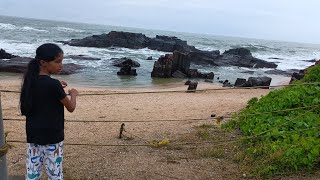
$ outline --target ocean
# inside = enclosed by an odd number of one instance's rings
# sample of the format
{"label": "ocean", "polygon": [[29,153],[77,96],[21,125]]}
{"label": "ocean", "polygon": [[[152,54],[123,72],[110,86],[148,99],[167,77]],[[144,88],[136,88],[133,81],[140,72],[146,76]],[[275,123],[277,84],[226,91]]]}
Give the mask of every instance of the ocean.
{"label": "ocean", "polygon": [[[231,48],[242,47],[248,48],[252,52],[253,56],[270,62],[275,62],[278,66],[278,70],[302,69],[314,64],[306,60],[320,59],[320,45],[255,39],[231,37],[166,31],[142,29],[134,28],[92,24],[64,22],[32,19],[14,17],[0,16],[0,47],[9,53],[16,55],[30,57],[34,57],[36,48],[43,43],[63,41],[82,38],[93,35],[97,35],[114,31],[124,31],[129,32],[142,33],[149,37],[154,37],[157,35],[163,35],[174,36],[187,41],[189,45],[192,45],[201,50],[220,50],[221,53]],[[101,87],[148,87],[160,85],[173,82],[180,82],[184,80],[175,78],[166,79],[151,78],[151,72],[155,61],[162,55],[167,53],[144,48],[136,50],[124,48],[98,48],[76,47],[56,43],[64,50],[65,55],[86,55],[92,57],[102,58],[99,60],[79,60],[65,59],[63,63],[73,63],[87,66],[76,74],[57,77],[65,80],[70,83],[84,86]],[[246,68],[229,66],[230,67],[217,67],[209,65],[205,66],[192,64],[190,68],[196,68],[203,72],[215,72],[215,83],[218,77],[222,80],[227,79],[233,83],[237,77],[246,78],[253,76],[268,76],[274,78],[280,78],[283,76],[266,74],[267,68],[261,69]],[[120,58],[127,57],[139,62],[142,66],[137,68],[137,72],[138,76],[133,77],[121,76],[116,75],[119,68],[111,65],[110,58]],[[21,77],[21,74],[5,73],[0,73],[0,78],[17,77]],[[253,71],[254,74],[242,73],[246,71]],[[148,56],[153,56],[153,60],[146,60]]]}

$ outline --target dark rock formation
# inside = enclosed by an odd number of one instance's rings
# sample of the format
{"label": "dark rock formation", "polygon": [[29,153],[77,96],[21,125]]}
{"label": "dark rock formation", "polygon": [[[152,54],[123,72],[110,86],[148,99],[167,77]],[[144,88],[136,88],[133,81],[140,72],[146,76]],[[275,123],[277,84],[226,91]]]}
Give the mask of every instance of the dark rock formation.
{"label": "dark rock formation", "polygon": [[173,59],[173,55],[169,54],[164,55],[166,56],[160,56],[158,60],[158,61],[155,62],[154,65],[153,69],[151,73],[151,77],[157,77],[166,78],[170,78],[172,74],[173,69],[172,68]]}
{"label": "dark rock formation", "polygon": [[223,83],[223,87],[233,87],[231,83],[227,80],[226,79]]}
{"label": "dark rock formation", "polygon": [[242,87],[246,82],[246,79],[241,78],[237,78],[237,80],[235,82],[234,86],[238,87]]}
{"label": "dark rock formation", "polygon": [[188,76],[182,72],[178,70],[176,70],[172,75],[172,77],[177,78],[185,78]]}
{"label": "dark rock formation", "polygon": [[153,59],[152,56],[150,56],[146,59],[148,60],[152,60]]}
{"label": "dark rock formation", "polygon": [[213,72],[207,73],[202,73],[200,72],[196,69],[189,69],[187,72],[187,77],[190,78],[199,78],[208,79],[212,79],[214,78],[214,74]]}
{"label": "dark rock formation", "polygon": [[295,69],[291,69],[286,71],[275,69],[273,70],[269,70],[264,72],[267,74],[271,74],[282,75],[291,75],[296,72],[299,72],[299,70]]}
{"label": "dark rock formation", "polygon": [[156,37],[149,40],[148,45],[147,45],[149,49],[167,52],[172,52],[175,50],[182,52],[189,52],[194,51],[196,50],[194,46],[189,46],[186,41],[184,41],[173,36],[159,36],[157,35]]}
{"label": "dark rock formation", "polygon": [[216,61],[220,56],[220,51],[203,51],[197,50],[199,51],[191,52],[188,55],[188,59],[194,63],[197,64],[209,64],[218,66],[216,65],[219,65],[215,63],[215,59]]}
{"label": "dark rock formation", "polygon": [[172,52],[176,50],[180,52],[185,53],[190,61],[197,64],[209,64],[217,66],[230,66],[228,65],[244,67],[263,68],[276,68],[277,66],[275,63],[266,61],[253,57],[249,49],[243,48],[230,49],[222,54],[218,51],[202,51],[197,49],[193,46],[188,45],[187,42],[180,39],[176,37],[170,36],[157,36],[153,38],[146,37],[144,34],[138,33],[122,32],[112,31],[107,34],[95,35],[81,39],[73,39],[70,41],[65,43],[72,46],[95,47],[105,48],[112,47],[122,47],[135,49],[144,48],[148,47],[150,49],[168,52]]}
{"label": "dark rock formation", "polygon": [[6,52],[5,50],[1,49],[0,50],[0,59],[10,59],[16,57],[18,56],[16,56]]}
{"label": "dark rock formation", "polygon": [[277,66],[276,64],[272,62],[268,62],[257,58],[254,58],[251,53],[250,50],[243,48],[238,48],[234,49],[231,49],[227,51],[225,51],[221,56],[219,51],[202,51],[190,52],[189,55],[190,61],[196,64],[210,64],[216,66],[227,66],[229,65],[242,67],[265,68],[276,68]]}
{"label": "dark rock formation", "polygon": [[175,50],[182,52],[188,52],[197,50],[194,46],[189,46],[186,41],[184,41],[176,37],[166,36],[158,36],[158,35],[154,38],[150,38],[141,33],[137,33],[112,31],[107,34],[95,35],[81,39],[73,39],[69,41],[58,41],[64,44],[67,44],[71,46],[92,47],[106,48],[109,47],[122,47],[135,49],[144,48],[148,47],[149,49],[162,51],[167,52],[172,52]]}
{"label": "dark rock formation", "polygon": [[[8,72],[19,73],[23,73],[26,71],[27,67],[27,65],[32,58],[22,57],[15,57],[8,60],[0,60],[0,72]],[[76,64],[70,63],[66,64],[64,64],[63,69],[61,73],[61,75],[67,75],[76,73],[76,72],[84,67],[81,66]]]}
{"label": "dark rock formation", "polygon": [[112,65],[118,67],[123,67],[127,65],[129,65],[131,67],[140,67],[140,64],[138,62],[128,58],[124,57],[125,58],[114,58],[110,59],[113,60]]}
{"label": "dark rock formation", "polygon": [[125,64],[124,67],[121,68],[120,71],[117,72],[117,75],[131,75],[135,76],[137,75],[136,70],[137,69],[132,69],[132,68],[129,64]]}
{"label": "dark rock formation", "polygon": [[235,86],[238,87],[247,87],[264,86],[270,86],[270,85],[272,78],[264,76],[265,77],[249,77],[247,81],[245,81],[245,79],[238,78],[235,83]]}
{"label": "dark rock formation", "polygon": [[173,58],[172,67],[173,71],[179,70],[180,71],[184,73],[185,73],[189,70],[190,66],[190,60],[188,60],[187,55],[187,54],[179,52],[180,51],[174,51],[173,54]]}
{"label": "dark rock formation", "polygon": [[102,60],[100,58],[90,57],[83,55],[68,55],[70,56],[66,56],[63,58],[67,59],[67,58],[79,60]]}
{"label": "dark rock formation", "polygon": [[304,76],[308,70],[309,69],[314,66],[320,65],[320,60],[319,60],[315,62],[315,64],[303,70],[301,70],[298,72],[294,72],[292,75],[290,82],[291,83],[296,80],[301,80]]}
{"label": "dark rock formation", "polygon": [[112,31],[107,34],[95,35],[81,39],[73,39],[70,41],[66,43],[71,46],[92,47],[106,48],[109,47],[123,47],[127,48],[138,49],[147,47],[147,44],[150,39],[143,34],[141,33],[120,32],[114,31]]}
{"label": "dark rock formation", "polygon": [[151,74],[152,77],[160,77],[167,78],[172,77],[172,74],[177,71],[179,71],[184,74],[186,74],[189,69],[190,65],[190,61],[187,58],[186,54],[178,52],[179,51],[174,51],[173,54],[166,54],[165,56],[161,56],[154,64],[153,70]]}
{"label": "dark rock formation", "polygon": [[179,51],[174,51],[172,55],[170,54],[166,54],[165,56],[161,56],[154,64],[153,70],[151,74],[152,77],[157,77],[168,78],[173,76],[176,77],[186,77],[184,76],[191,78],[198,78],[213,79],[214,75],[213,72],[209,73],[201,73],[196,69],[189,69],[190,65],[190,61],[187,54],[178,52]]}
{"label": "dark rock formation", "polygon": [[190,91],[196,91],[198,83],[199,82],[193,81],[192,80],[189,84],[189,85],[187,90]]}
{"label": "dark rock formation", "polygon": [[215,62],[219,65],[230,65],[244,67],[263,68],[276,68],[277,66],[275,63],[269,62],[259,59],[253,57],[250,51],[250,50],[243,48],[237,48],[235,49],[231,49],[223,53],[221,58],[220,58]]}

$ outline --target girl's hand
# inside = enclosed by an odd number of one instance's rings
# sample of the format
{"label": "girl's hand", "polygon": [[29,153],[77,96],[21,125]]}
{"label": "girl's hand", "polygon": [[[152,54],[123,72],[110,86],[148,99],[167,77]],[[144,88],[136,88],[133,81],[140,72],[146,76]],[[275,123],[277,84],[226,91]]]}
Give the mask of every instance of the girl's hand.
{"label": "girl's hand", "polygon": [[73,88],[70,90],[68,90],[68,91],[71,97],[72,96],[78,96],[79,94],[77,90]]}
{"label": "girl's hand", "polygon": [[62,80],[60,82],[63,88],[67,87],[67,82],[66,82]]}

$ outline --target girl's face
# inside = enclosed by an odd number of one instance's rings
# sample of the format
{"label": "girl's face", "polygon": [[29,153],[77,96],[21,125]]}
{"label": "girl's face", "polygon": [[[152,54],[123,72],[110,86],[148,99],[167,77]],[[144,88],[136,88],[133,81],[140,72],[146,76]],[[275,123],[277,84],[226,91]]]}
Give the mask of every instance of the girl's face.
{"label": "girl's face", "polygon": [[60,74],[63,68],[63,64],[62,63],[64,55],[63,53],[59,53],[55,58],[54,60],[49,62],[45,62],[44,65],[46,69],[49,74]]}

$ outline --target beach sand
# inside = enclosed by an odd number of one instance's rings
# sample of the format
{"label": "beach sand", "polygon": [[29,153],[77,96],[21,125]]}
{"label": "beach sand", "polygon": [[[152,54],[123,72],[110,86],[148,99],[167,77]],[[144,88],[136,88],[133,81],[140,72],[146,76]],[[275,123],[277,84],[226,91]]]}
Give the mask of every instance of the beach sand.
{"label": "beach sand", "polygon": [[[148,141],[168,139],[172,142],[178,143],[179,139],[195,131],[194,127],[204,124],[214,124],[210,116],[213,113],[217,115],[227,115],[236,112],[245,107],[248,100],[254,97],[260,97],[267,94],[272,90],[266,89],[229,89],[214,91],[206,91],[193,93],[179,92],[106,95],[83,95],[93,93],[127,92],[166,91],[186,90],[187,86],[180,84],[171,84],[156,88],[126,89],[111,89],[80,87],[69,85],[66,89],[76,87],[82,95],[78,97],[76,110],[72,113],[65,111],[65,143],[104,144],[144,144]],[[119,146],[99,147],[66,145],[63,166],[66,179],[237,179],[243,177],[236,163],[213,159],[192,158],[183,149],[175,150],[175,149],[129,146],[125,147]],[[25,144],[12,143],[16,146],[7,153],[9,175],[23,176],[25,172]],[[25,119],[19,114],[18,105],[19,93],[1,93],[3,117],[11,119]],[[25,121],[4,121],[5,131],[10,132],[7,139],[25,141]],[[19,90],[20,80],[0,80],[0,89]],[[118,139],[121,121],[133,121],[125,123],[125,129],[134,135],[125,134],[133,139],[128,140]],[[197,89],[221,88],[221,86],[208,83],[200,82]],[[185,119],[204,119],[200,121],[160,121],[163,120],[183,120]],[[76,120],[85,121],[104,121],[102,122],[71,122]],[[150,121],[148,122],[134,122],[136,121]],[[169,162],[168,159],[175,159]]]}

